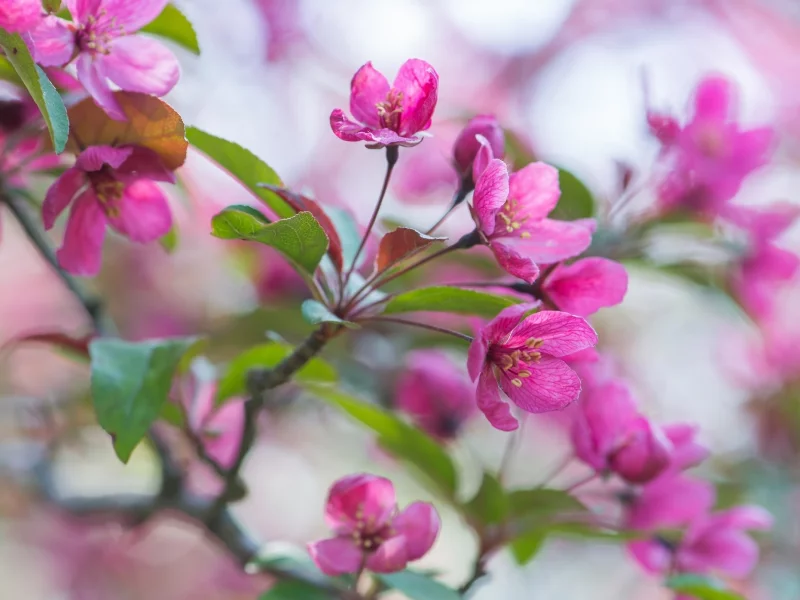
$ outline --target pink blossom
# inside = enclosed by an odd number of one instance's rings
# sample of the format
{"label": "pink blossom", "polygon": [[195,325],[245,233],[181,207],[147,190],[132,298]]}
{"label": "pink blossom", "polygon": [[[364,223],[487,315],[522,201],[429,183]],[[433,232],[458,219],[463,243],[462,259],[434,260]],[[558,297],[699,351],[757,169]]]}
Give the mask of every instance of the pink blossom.
{"label": "pink blossom", "polygon": [[463,424],[477,411],[472,396],[472,387],[466,377],[443,352],[435,350],[418,350],[409,354],[406,359],[406,368],[400,376],[396,388],[397,405],[403,411],[410,415],[419,427],[437,439],[446,440],[454,438],[458,434]]}
{"label": "pink blossom", "polygon": [[588,223],[550,220],[546,215],[556,207],[560,194],[557,168],[539,162],[530,164],[509,176],[505,163],[491,156],[488,145],[484,145],[474,161],[473,172],[477,175],[473,203],[473,215],[481,238],[494,253],[501,267],[511,274],[531,284],[539,274],[537,262],[550,264],[578,255],[591,244],[592,228]]}
{"label": "pink blossom", "polygon": [[387,79],[368,62],[357,71],[351,82],[350,110],[355,120],[349,119],[341,109],[335,109],[330,115],[330,124],[335,135],[344,141],[365,141],[371,149],[387,146],[414,146],[423,140],[418,133],[428,129],[437,102],[438,86],[438,75],[431,65],[421,59],[410,59],[402,65],[391,87]]}
{"label": "pink blossom", "polygon": [[37,62],[43,66],[62,66],[76,60],[78,78],[87,91],[112,119],[125,120],[125,115],[113,95],[109,80],[124,90],[164,96],[176,85],[180,75],[180,68],[177,59],[170,50],[160,43],[145,36],[133,34],[156,18],[167,4],[169,0],[144,0],[133,2],[126,0],[70,0],[65,3],[73,18],[71,22],[52,16],[46,17],[41,25],[31,32],[34,55]]}
{"label": "pink blossom", "polygon": [[453,159],[455,167],[462,176],[472,174],[472,166],[482,142],[476,136],[481,136],[490,147],[494,157],[503,158],[505,151],[504,131],[494,115],[478,115],[470,120],[458,135],[453,146]]}
{"label": "pink blossom", "polygon": [[589,316],[601,308],[613,306],[622,302],[628,287],[628,275],[626,269],[620,263],[606,258],[593,257],[579,260],[569,265],[559,265],[550,273],[542,284],[542,292],[560,309],[581,316]]}
{"label": "pink blossom", "polygon": [[100,269],[103,242],[107,224],[134,242],[147,243],[165,235],[171,227],[172,219],[165,195],[152,180],[174,182],[174,175],[163,166],[158,156],[147,148],[131,146],[116,147],[104,146],[90,146],[79,155],[75,165],[63,173],[48,190],[42,209],[43,222],[46,229],[52,228],[57,218],[71,202],[72,207],[64,236],[63,246],[56,252],[61,266],[69,272],[80,275],[95,275]]}
{"label": "pink blossom", "polygon": [[518,428],[518,420],[512,415],[509,405],[501,400],[498,385],[515,405],[528,412],[538,413],[562,409],[577,399],[581,389],[580,377],[561,358],[597,344],[597,335],[588,323],[580,317],[556,311],[544,311],[525,316],[536,305],[520,304],[506,308],[477,334],[469,348],[468,371],[473,381],[478,380],[476,396],[478,406],[493,426],[500,430],[509,431]]}
{"label": "pink blossom", "polygon": [[712,216],[717,216],[724,212],[726,203],[737,193],[743,181],[751,172],[767,163],[773,135],[772,129],[765,127],[742,131],[735,119],[737,98],[734,86],[722,76],[709,76],[702,80],[695,91],[691,120],[681,127],[672,117],[650,113],[648,120],[655,135],[661,140],[669,172],[658,187],[659,199],[663,209],[670,210],[682,207]]}
{"label": "pink blossom", "polygon": [[308,549],[312,558],[321,571],[332,576],[357,572],[363,564],[371,571],[385,573],[403,570],[407,563],[421,558],[432,547],[440,528],[439,517],[433,505],[422,502],[414,502],[399,513],[392,483],[387,479],[367,474],[358,474],[342,478],[333,485],[328,496],[325,518],[336,537],[310,543]]}
{"label": "pink blossom", "polygon": [[4,29],[12,33],[21,33],[32,29],[38,25],[43,17],[42,5],[41,0],[3,0],[0,4],[0,28]]}

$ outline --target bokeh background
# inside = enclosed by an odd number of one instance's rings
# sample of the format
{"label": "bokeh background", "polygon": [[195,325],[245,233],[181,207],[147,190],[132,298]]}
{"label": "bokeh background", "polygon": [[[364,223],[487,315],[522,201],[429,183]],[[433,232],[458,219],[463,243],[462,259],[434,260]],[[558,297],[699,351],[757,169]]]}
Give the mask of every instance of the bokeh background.
{"label": "bokeh background", "polygon": [[[382,217],[422,228],[437,219],[450,201],[454,182],[448,170],[450,146],[462,123],[473,114],[493,113],[534,156],[569,169],[591,189],[601,213],[616,216],[625,172],[635,190],[626,211],[653,202],[649,183],[659,149],[646,124],[647,107],[684,116],[690,92],[704,74],[723,73],[739,86],[743,122],[775,126],[780,142],[773,162],[748,179],[736,202],[800,201],[800,5],[794,0],[455,0],[386,2],[363,0],[183,0],[176,3],[194,23],[203,51],[198,58],[175,47],[183,66],[183,79],[168,99],[188,123],[240,143],[268,162],[288,185],[313,192],[324,204],[346,208],[365,224],[383,178],[383,155],[334,138],[327,123],[331,109],[347,106],[350,76],[367,60],[389,75],[411,56],[425,59],[439,71],[441,88],[429,141],[403,153]],[[117,463],[105,434],[90,421],[87,401],[88,369],[39,344],[4,346],[0,368],[0,598],[113,600],[254,599],[264,584],[243,575],[198,530],[165,515],[136,530],[69,520],[36,501],[29,470],[42,457],[41,431],[59,430],[55,483],[66,493],[80,496],[156,490],[159,475],[151,451],[143,445],[126,468]],[[719,483],[723,500],[760,502],[774,512],[779,523],[765,542],[762,565],[744,592],[750,599],[795,600],[800,597],[800,493],[797,454],[800,397],[785,383],[754,378],[748,345],[755,328],[727,296],[657,268],[681,253],[705,256],[678,235],[653,251],[651,263],[630,264],[630,289],[623,304],[594,317],[604,350],[616,357],[648,414],[661,420],[695,422],[714,454],[703,474]],[[201,332],[211,335],[212,359],[223,360],[273,330],[294,341],[306,331],[297,308],[303,287],[275,256],[209,237],[209,217],[225,205],[254,202],[246,192],[204,158],[192,153],[171,196],[181,236],[175,252],[109,240],[102,276],[91,282],[125,335],[134,338]],[[244,469],[252,493],[234,511],[260,538],[298,545],[326,534],[321,512],[329,484],[341,475],[364,470],[390,475],[399,488],[400,503],[428,496],[356,426],[288,388],[263,421],[259,440]],[[554,540],[524,569],[502,552],[490,562],[491,582],[477,592],[475,599],[598,600],[670,598],[617,546],[588,541]],[[0,242],[0,343],[36,330],[82,331],[89,327],[80,309],[12,221],[3,214]],[[360,334],[331,353],[350,385],[384,403],[392,403],[392,382],[410,347],[432,341],[395,330]],[[530,418],[508,480],[511,485],[534,485],[569,451],[563,428],[552,418]],[[440,570],[445,581],[457,585],[466,578],[476,547],[468,528],[443,508],[444,531],[420,566]],[[506,438],[477,418],[452,449],[465,472],[465,495],[478,484],[481,468],[498,465]],[[785,327],[800,329],[800,293],[788,289],[785,294]],[[467,231],[470,216],[462,209],[442,230],[456,236]],[[797,227],[780,240],[783,247],[800,249]],[[431,277],[451,276],[461,267],[452,265],[430,270]],[[800,334],[786,352],[800,352]]]}

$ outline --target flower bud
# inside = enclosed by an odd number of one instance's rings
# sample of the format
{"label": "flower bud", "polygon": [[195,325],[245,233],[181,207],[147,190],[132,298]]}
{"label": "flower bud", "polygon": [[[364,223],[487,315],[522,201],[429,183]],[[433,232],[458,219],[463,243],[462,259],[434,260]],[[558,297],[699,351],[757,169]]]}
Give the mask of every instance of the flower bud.
{"label": "flower bud", "polygon": [[644,418],[640,417],[635,424],[626,443],[611,456],[609,463],[611,470],[630,483],[640,484],[648,482],[658,476],[669,466],[672,448],[670,441],[659,427],[652,425]]}
{"label": "flower bud", "polygon": [[480,143],[476,136],[481,134],[489,143],[495,158],[502,158],[504,154],[504,133],[496,118],[491,115],[478,115],[469,121],[456,139],[453,149],[453,157],[455,166],[461,176],[468,176],[471,172],[472,164],[480,147]]}

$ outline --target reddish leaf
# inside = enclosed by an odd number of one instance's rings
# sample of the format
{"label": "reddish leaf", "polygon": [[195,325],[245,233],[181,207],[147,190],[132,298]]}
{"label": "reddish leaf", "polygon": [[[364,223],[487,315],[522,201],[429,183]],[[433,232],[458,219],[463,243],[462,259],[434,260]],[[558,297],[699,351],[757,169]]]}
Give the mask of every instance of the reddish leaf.
{"label": "reddish leaf", "polygon": [[316,219],[325,232],[329,239],[328,254],[339,272],[343,272],[343,254],[341,241],[332,221],[317,202],[309,198],[291,191],[291,190],[260,182],[259,187],[268,189],[276,194],[280,197],[293,209],[298,212],[306,211],[311,213]]}
{"label": "reddish leaf", "polygon": [[89,354],[89,343],[94,336],[92,335],[76,338],[60,332],[49,332],[45,333],[40,333],[23,335],[9,341],[9,344],[28,342],[38,342],[53,345],[59,348],[88,358]]}
{"label": "reddish leaf", "polygon": [[403,260],[423,250],[432,244],[447,239],[440,237],[432,237],[421,233],[411,228],[400,227],[388,233],[381,239],[376,260],[376,273],[382,272]]}

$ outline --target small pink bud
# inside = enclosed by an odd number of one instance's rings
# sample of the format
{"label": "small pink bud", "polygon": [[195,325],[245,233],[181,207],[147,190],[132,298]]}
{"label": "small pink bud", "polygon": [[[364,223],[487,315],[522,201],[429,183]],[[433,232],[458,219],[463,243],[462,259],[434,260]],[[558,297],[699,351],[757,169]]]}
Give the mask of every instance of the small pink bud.
{"label": "small pink bud", "polygon": [[653,425],[646,419],[640,416],[629,433],[629,440],[617,451],[610,458],[609,462],[610,468],[624,479],[632,483],[642,484],[652,480],[659,475],[669,466],[672,449],[670,441],[659,427]]}
{"label": "small pink bud", "polygon": [[453,155],[454,163],[461,176],[469,174],[478,151],[481,144],[475,136],[482,135],[488,142],[495,158],[503,158],[505,142],[503,130],[496,118],[492,115],[478,115],[470,120],[455,140],[453,148]]}

